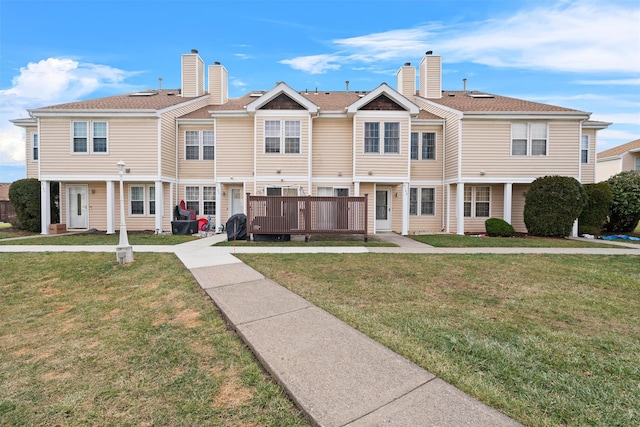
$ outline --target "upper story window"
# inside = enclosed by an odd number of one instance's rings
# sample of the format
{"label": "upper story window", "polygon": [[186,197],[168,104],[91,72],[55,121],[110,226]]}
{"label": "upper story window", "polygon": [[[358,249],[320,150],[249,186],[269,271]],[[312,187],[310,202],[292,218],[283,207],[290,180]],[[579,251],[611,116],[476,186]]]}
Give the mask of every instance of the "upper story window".
{"label": "upper story window", "polygon": [[589,163],[589,135],[582,135],[581,140],[581,163],[585,164]]}
{"label": "upper story window", "polygon": [[[89,149],[93,153],[108,153],[108,123],[104,121],[95,121],[91,122],[83,121],[74,121],[72,124],[73,139],[72,144],[72,153],[89,153]],[[88,144],[90,140],[92,144]]]}
{"label": "upper story window", "polygon": [[276,153],[299,154],[301,150],[301,122],[289,120],[266,120],[264,123],[264,139],[265,137],[264,149],[265,153]]}
{"label": "upper story window", "polygon": [[[400,153],[400,122],[364,122],[364,153],[370,153],[379,154],[382,147],[383,153],[398,154]],[[381,124],[384,130],[384,138],[382,146],[380,143],[380,132]]]}
{"label": "upper story window", "polygon": [[185,131],[185,160],[214,160],[215,155],[214,132],[212,131]]}
{"label": "upper story window", "polygon": [[490,217],[490,208],[491,188],[488,186],[464,186],[464,217]]}
{"label": "upper story window", "polygon": [[640,157],[636,157],[634,161],[634,170],[636,171],[640,171]]}
{"label": "upper story window", "polygon": [[511,154],[514,156],[546,156],[548,151],[548,124],[537,122],[532,123],[522,122],[517,122],[511,124]]}
{"label": "upper story window", "polygon": [[413,216],[421,215],[424,216],[431,216],[435,215],[435,188],[418,188],[412,187],[410,190],[410,209],[409,214]]}
{"label": "upper story window", "polygon": [[39,160],[39,143],[38,134],[33,134],[32,139],[32,160],[36,161]]}
{"label": "upper story window", "polygon": [[[436,160],[436,136],[435,132],[425,132],[421,133],[415,132],[411,132],[411,160]],[[420,141],[420,135],[422,136]]]}

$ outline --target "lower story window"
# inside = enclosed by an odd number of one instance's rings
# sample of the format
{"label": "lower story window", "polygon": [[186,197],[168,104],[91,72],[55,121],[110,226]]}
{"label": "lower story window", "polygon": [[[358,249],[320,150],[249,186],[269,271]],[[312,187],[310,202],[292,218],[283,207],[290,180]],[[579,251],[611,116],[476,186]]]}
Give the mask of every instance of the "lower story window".
{"label": "lower story window", "polygon": [[185,198],[184,198],[187,209],[196,211],[196,215],[209,215],[214,216],[216,209],[216,186],[186,186],[185,189]]}
{"label": "lower story window", "polygon": [[412,187],[410,190],[410,215],[417,216],[417,215],[426,216],[431,216],[435,215],[435,188],[420,188]]}
{"label": "lower story window", "polygon": [[200,187],[196,186],[186,186],[185,189],[185,202],[187,210],[192,210],[196,212],[196,216],[200,214],[199,204],[200,206]]}
{"label": "lower story window", "polygon": [[204,186],[203,189],[203,215],[215,215],[216,205],[216,187],[212,186]]}
{"label": "lower story window", "polygon": [[486,186],[465,186],[464,191],[464,217],[490,217],[490,196],[491,194],[490,187]]}
{"label": "lower story window", "polygon": [[129,209],[130,215],[140,216],[151,215],[155,215],[156,211],[155,206],[155,186],[151,185],[131,185],[129,188]]}

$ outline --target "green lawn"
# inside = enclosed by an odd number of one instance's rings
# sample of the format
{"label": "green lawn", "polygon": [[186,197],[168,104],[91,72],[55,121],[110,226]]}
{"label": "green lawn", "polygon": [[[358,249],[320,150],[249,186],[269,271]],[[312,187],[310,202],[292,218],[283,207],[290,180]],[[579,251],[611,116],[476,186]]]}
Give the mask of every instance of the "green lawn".
{"label": "green lawn", "polygon": [[236,335],[229,330],[212,303],[174,255],[136,253],[136,262],[125,266],[118,265],[111,254],[73,253],[3,254],[0,259],[0,426],[18,426],[90,425],[95,426],[298,426],[309,425],[278,385],[267,377],[250,352]]}
{"label": "green lawn", "polygon": [[427,235],[414,235],[406,236],[418,241],[436,247],[543,247],[566,248],[597,247],[615,248],[616,246],[596,241],[579,241],[568,239],[556,238],[534,237],[527,236],[519,237],[484,237],[468,235],[440,234],[431,234]]}
{"label": "green lawn", "polygon": [[640,258],[629,256],[529,255],[408,255],[372,254],[258,255],[240,254],[240,258],[249,265],[459,388],[528,426],[640,426]]}
{"label": "green lawn", "polygon": [[[38,234],[23,232],[13,229],[10,231],[4,231],[0,230],[0,245],[105,245],[117,245],[119,242],[119,233],[108,235],[103,232],[93,232],[58,235],[53,235],[43,236]],[[131,245],[173,245],[187,242],[200,238],[196,236],[173,235],[165,234],[157,235],[152,232],[128,232],[128,240]],[[23,236],[29,236],[29,238],[14,240],[2,240],[14,237],[20,237]]]}

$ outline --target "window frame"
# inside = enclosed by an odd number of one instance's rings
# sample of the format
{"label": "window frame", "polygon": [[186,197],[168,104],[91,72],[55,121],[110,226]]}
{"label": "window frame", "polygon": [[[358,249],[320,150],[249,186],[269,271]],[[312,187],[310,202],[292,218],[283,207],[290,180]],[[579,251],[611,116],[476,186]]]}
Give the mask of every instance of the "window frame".
{"label": "window frame", "polygon": [[[320,186],[316,188],[316,195],[320,197],[348,197],[350,194],[350,187],[330,186]],[[319,194],[323,192],[331,192],[330,196]],[[338,193],[345,192],[346,190],[346,194],[338,194]]]}
{"label": "window frame", "polygon": [[278,119],[276,120],[264,120],[263,125],[263,153],[268,155],[275,154],[296,155],[302,153],[302,120],[297,120]]}
{"label": "window frame", "polygon": [[[580,156],[580,163],[583,164],[589,164],[590,144],[590,136],[588,135],[581,135]],[[585,142],[586,144],[586,149],[585,146]]]}
{"label": "window frame", "polygon": [[634,171],[640,172],[640,156],[636,156],[634,160]]}
{"label": "window frame", "polygon": [[[202,188],[202,209],[203,215],[208,216],[215,216],[216,208],[216,186],[204,185]],[[212,198],[208,198],[208,196],[212,196]]]}
{"label": "window frame", "polygon": [[38,133],[34,133],[31,138],[32,142],[32,148],[31,152],[32,156],[32,161],[39,161],[39,137]]}
{"label": "window frame", "polygon": [[[71,154],[76,155],[109,155],[109,122],[106,120],[71,120],[71,135],[70,148]],[[96,144],[98,143],[98,139],[104,139],[104,149],[96,150]],[[97,131],[96,126],[99,124],[104,124],[104,134]],[[77,125],[81,124],[84,124],[84,135],[80,135],[77,131],[80,130]],[[82,143],[84,145],[83,150],[77,150],[77,146]]]}
{"label": "window frame", "polygon": [[[200,213],[201,189],[202,187],[195,185],[189,185],[184,187],[184,197],[185,205],[186,209],[195,211],[198,216]],[[193,189],[196,189],[194,194]],[[195,198],[193,197],[195,193]]]}
{"label": "window frame", "polygon": [[[155,184],[149,184],[133,183],[128,185],[128,210],[127,212],[129,217],[154,217],[156,214]],[[133,188],[142,188],[142,198],[133,200]],[[134,213],[133,204],[134,201],[140,204],[142,211],[141,213]],[[153,188],[153,196],[151,191]]]}
{"label": "window frame", "polygon": [[[401,137],[402,129],[400,121],[363,121],[363,153],[374,155],[400,155],[402,151],[401,149],[402,143]],[[392,125],[398,126],[396,130],[390,129]],[[390,134],[393,130],[394,135]],[[382,128],[382,136],[380,130]]]}
{"label": "window frame", "polygon": [[[145,196],[146,189],[144,184],[131,184],[128,186],[129,192],[129,200],[128,204],[129,210],[129,216],[136,217],[140,217],[145,216],[146,197]],[[140,189],[140,193],[142,197],[134,199],[134,189]],[[133,204],[135,201],[138,205],[137,210],[140,210],[140,212],[134,212],[134,208]]]}
{"label": "window frame", "polygon": [[[409,192],[409,215],[419,217],[417,216],[432,217],[436,215],[436,187],[410,187]],[[426,200],[427,191],[431,193],[431,197]]]}
{"label": "window frame", "polygon": [[185,130],[184,137],[184,160],[189,161],[198,161],[201,159],[200,152],[200,130]]}
{"label": "window frame", "polygon": [[[465,218],[490,218],[491,214],[492,186],[464,186],[464,198],[463,214]],[[488,200],[478,200],[480,191],[487,188]],[[480,203],[481,205],[487,204],[486,212],[487,210],[487,215],[478,215]],[[469,192],[469,198],[466,196]]]}
{"label": "window frame", "polygon": [[[516,121],[518,122],[511,122],[510,137],[510,157],[547,157],[549,154],[549,123],[540,121],[526,122]],[[544,138],[537,134],[537,130],[544,125]],[[516,135],[518,128],[525,131],[524,135],[520,134]],[[524,153],[515,151],[516,145],[516,140],[519,145],[518,148]],[[544,141],[542,149],[537,143]]]}
{"label": "window frame", "polygon": [[[90,127],[89,125],[90,121],[80,121],[73,120],[71,123],[71,150],[72,154],[81,155],[89,155],[89,138],[90,140],[89,131]],[[76,132],[80,129],[75,125],[79,125],[84,123],[84,135],[80,135]],[[82,140],[84,140],[84,150],[77,150],[77,143],[82,143]]]}
{"label": "window frame", "polygon": [[[91,133],[90,137],[91,143],[91,153],[94,154],[104,155],[109,154],[109,137],[108,139],[109,131],[109,125],[107,121],[91,121]],[[104,123],[104,135],[96,136],[96,125]],[[99,139],[104,139],[104,150],[97,150],[96,147],[97,141]]]}

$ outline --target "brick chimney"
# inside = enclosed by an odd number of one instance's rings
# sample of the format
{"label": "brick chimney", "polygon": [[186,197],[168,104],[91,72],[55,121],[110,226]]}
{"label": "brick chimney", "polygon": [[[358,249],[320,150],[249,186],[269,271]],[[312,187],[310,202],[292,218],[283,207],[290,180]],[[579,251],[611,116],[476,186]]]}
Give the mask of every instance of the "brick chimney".
{"label": "brick chimney", "polygon": [[182,54],[181,96],[186,97],[194,97],[201,96],[205,94],[204,62],[196,49],[192,49],[190,54]]}
{"label": "brick chimney", "polygon": [[420,84],[419,93],[421,97],[428,98],[437,99],[442,97],[442,81],[441,58],[439,55],[433,55],[432,51],[427,51],[424,57],[420,63],[420,78]]}
{"label": "brick chimney", "polygon": [[225,67],[216,61],[214,64],[209,66],[208,71],[209,78],[208,85],[212,105],[218,105],[225,104],[228,100],[228,73]]}
{"label": "brick chimney", "polygon": [[416,69],[408,62],[398,70],[397,75],[397,89],[399,93],[406,97],[410,99],[415,95],[416,87]]}

